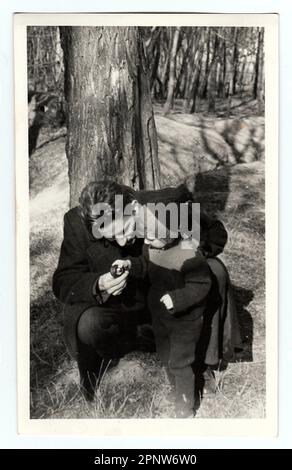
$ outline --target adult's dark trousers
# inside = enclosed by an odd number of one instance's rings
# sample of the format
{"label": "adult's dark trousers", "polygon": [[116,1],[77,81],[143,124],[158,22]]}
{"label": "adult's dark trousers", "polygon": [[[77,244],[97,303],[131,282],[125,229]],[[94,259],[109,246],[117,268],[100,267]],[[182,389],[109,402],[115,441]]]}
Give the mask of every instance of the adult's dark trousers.
{"label": "adult's dark trousers", "polygon": [[131,350],[135,341],[137,320],[138,312],[126,312],[98,306],[93,306],[86,309],[81,315],[77,324],[76,338],[78,345],[77,361],[80,375],[81,387],[84,394],[85,398],[89,400],[93,399],[95,390],[107,369],[116,363],[118,359]]}

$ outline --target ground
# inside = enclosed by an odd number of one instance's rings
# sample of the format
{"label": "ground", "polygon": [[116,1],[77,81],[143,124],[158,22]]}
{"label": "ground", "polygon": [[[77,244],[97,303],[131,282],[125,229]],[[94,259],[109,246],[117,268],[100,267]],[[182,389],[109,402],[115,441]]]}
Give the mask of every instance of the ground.
{"label": "ground", "polygon": [[[155,107],[163,185],[176,184],[184,180],[195,192],[196,197],[208,211],[214,213],[222,219],[228,229],[229,239],[224,256],[234,285],[244,345],[244,349],[237,361],[220,370],[215,371],[217,390],[215,397],[204,397],[196,415],[201,418],[260,418],[265,416],[265,289],[264,280],[265,252],[264,243],[265,231],[264,208],[264,118],[252,115],[252,103],[248,102],[245,107],[238,105],[240,112],[233,116],[212,116],[201,113],[194,115],[183,114],[179,109],[167,116],[163,116],[159,107]],[[78,371],[65,349],[62,336],[62,307],[51,292],[51,278],[57,263],[62,235],[63,215],[68,208],[68,197],[69,193],[64,135],[61,131],[58,138],[39,147],[30,160],[31,324],[31,418],[160,418],[173,416],[173,408],[168,396],[171,389],[164,372],[154,353],[132,353],[123,358],[117,367],[110,370],[104,375],[101,386],[92,405],[88,405],[81,396],[78,384]]]}

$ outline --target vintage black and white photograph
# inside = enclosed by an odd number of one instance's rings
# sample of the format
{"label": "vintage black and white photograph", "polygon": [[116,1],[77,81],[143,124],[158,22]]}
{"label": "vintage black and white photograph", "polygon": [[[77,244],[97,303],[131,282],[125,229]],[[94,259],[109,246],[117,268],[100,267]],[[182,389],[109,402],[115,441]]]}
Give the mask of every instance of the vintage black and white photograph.
{"label": "vintage black and white photograph", "polygon": [[[29,336],[29,420],[132,420],[189,419],[187,424],[213,420],[265,420],[267,416],[267,297],[266,272],[266,249],[267,207],[265,199],[267,151],[267,103],[273,99],[266,84],[272,71],[267,52],[268,30],[264,21],[218,21],[195,22],[193,14],[188,23],[171,18],[171,26],[165,20],[134,24],[125,22],[86,24],[63,24],[55,14],[55,25],[45,21],[25,24],[26,76],[20,98],[26,101],[27,122],[23,123],[23,142],[27,143],[22,164],[28,174],[29,242],[29,314],[18,301],[19,316],[27,317]],[[197,231],[190,230],[195,219]]]}

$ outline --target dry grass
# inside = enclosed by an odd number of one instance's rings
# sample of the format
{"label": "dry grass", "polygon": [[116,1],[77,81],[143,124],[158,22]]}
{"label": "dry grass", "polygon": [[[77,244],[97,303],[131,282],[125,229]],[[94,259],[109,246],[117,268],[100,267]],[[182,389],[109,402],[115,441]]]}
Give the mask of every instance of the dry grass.
{"label": "dry grass", "polygon": [[[62,306],[55,300],[51,291],[51,278],[57,262],[62,235],[62,218],[68,206],[68,184],[66,160],[64,150],[64,138],[60,138],[38,150],[32,157],[30,163],[31,187],[30,222],[31,234],[31,418],[160,418],[173,416],[173,405],[167,398],[171,389],[164,372],[154,354],[133,352],[121,360],[118,366],[108,371],[103,378],[101,387],[93,404],[88,406],[80,394],[76,365],[69,358],[62,339]],[[187,172],[179,171],[186,163],[186,153],[182,152],[179,138],[176,146],[172,138],[174,124],[178,130],[182,125],[189,129],[189,124],[183,124],[183,114],[164,119],[164,143],[160,143],[160,158],[163,169],[163,184],[175,184],[186,179],[196,190],[197,197],[209,211],[218,214],[225,223],[229,232],[229,240],[225,255],[235,289],[242,331],[245,341],[244,351],[238,357],[238,362],[228,365],[226,369],[216,371],[217,392],[215,398],[203,398],[197,413],[199,418],[259,418],[265,415],[265,337],[264,234],[264,163],[257,162],[222,168],[195,176],[190,176],[196,162],[196,155],[189,151],[187,161],[192,165]],[[206,149],[199,145],[197,150],[202,156]],[[184,141],[185,152],[188,152],[188,142]],[[214,118],[214,128],[219,122]],[[168,151],[170,147],[174,149],[172,153]]]}

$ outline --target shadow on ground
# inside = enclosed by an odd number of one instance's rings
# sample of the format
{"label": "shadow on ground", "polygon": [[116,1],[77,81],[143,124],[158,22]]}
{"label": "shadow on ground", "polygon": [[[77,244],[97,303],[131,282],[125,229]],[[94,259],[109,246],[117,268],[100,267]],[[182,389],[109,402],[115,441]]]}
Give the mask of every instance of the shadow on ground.
{"label": "shadow on ground", "polygon": [[237,356],[237,360],[248,362],[253,362],[253,320],[251,315],[248,309],[249,303],[254,299],[254,294],[251,290],[241,287],[233,285],[234,294],[237,310],[243,349],[238,351]]}
{"label": "shadow on ground", "polygon": [[[256,159],[251,163],[231,165],[223,163],[233,157],[231,135],[227,140],[220,134],[225,119],[205,116],[203,131],[208,142],[208,149],[204,144],[200,126],[200,117],[174,113],[168,117],[158,116],[159,152],[163,177],[162,186],[178,184],[185,180],[192,187],[196,201],[201,202],[204,210],[222,219],[228,229],[229,239],[226,249],[227,265],[234,283],[241,330],[245,345],[238,362],[230,364],[226,370],[217,373],[217,394],[215,400],[206,398],[200,407],[198,418],[258,418],[264,416],[265,396],[265,349],[264,272],[264,164]],[[85,404],[80,394],[78,372],[66,351],[62,334],[62,307],[53,296],[51,289],[51,277],[56,265],[62,237],[63,215],[68,206],[68,186],[67,163],[64,151],[64,139],[59,139],[38,149],[30,160],[31,199],[30,204],[31,220],[31,418],[136,418],[171,417],[171,407],[166,399],[169,388],[165,375],[154,354],[133,353],[122,359],[118,367],[108,373],[92,407]],[[257,117],[247,121],[248,127],[260,127],[259,142],[262,138],[262,118]],[[246,130],[238,127],[235,136],[239,140],[232,143],[240,150],[241,137]],[[262,150],[261,145],[253,155]]]}

